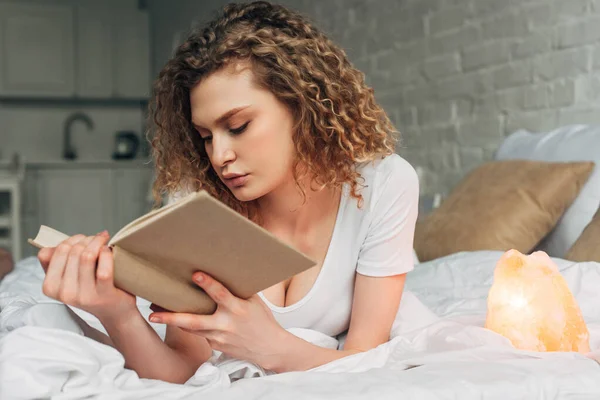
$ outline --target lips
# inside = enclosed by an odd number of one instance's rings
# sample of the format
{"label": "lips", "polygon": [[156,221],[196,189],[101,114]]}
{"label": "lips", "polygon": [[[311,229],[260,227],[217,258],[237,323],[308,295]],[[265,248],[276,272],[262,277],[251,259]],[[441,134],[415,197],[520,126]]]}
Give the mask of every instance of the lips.
{"label": "lips", "polygon": [[224,175],[224,180],[227,185],[230,186],[234,187],[238,187],[242,186],[247,182],[249,174],[240,175],[236,174],[232,174],[225,177]]}

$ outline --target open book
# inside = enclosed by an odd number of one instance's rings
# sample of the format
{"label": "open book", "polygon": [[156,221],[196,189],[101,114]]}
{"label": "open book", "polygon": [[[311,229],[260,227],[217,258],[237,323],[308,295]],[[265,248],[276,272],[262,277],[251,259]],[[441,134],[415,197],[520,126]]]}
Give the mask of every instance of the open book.
{"label": "open book", "polygon": [[[148,300],[167,310],[211,315],[216,309],[216,305],[208,295],[192,281],[192,274],[196,271],[203,271],[218,280],[236,296],[245,299],[273,285],[316,265],[314,261],[278,239],[266,230],[239,214],[201,190],[161,208],[152,211],[128,224],[113,236],[108,244],[112,248],[115,266],[114,277],[116,287]],[[49,227],[42,225],[35,239],[27,241],[37,247],[55,247],[68,236]]]}

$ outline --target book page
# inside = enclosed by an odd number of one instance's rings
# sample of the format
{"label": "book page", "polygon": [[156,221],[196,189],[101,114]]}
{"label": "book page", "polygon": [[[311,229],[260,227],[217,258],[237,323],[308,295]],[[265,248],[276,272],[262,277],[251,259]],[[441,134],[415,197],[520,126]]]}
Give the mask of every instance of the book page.
{"label": "book page", "polygon": [[28,239],[29,243],[38,248],[51,247],[55,247],[63,241],[70,237],[70,236],[42,224],[37,234],[34,239]]}

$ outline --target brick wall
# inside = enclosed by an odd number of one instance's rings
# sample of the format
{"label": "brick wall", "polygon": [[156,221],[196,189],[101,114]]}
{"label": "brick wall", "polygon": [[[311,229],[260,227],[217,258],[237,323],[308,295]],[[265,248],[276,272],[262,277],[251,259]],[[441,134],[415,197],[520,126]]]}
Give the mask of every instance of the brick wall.
{"label": "brick wall", "polygon": [[[346,50],[352,62],[366,74],[367,80],[375,89],[376,96],[404,135],[404,141],[397,151],[415,166],[423,168],[422,193],[447,192],[473,167],[492,158],[494,151],[508,133],[520,128],[538,131],[573,123],[600,123],[599,97],[600,89],[600,0],[288,0],[281,2],[307,14]],[[196,16],[210,16],[198,1],[189,1],[197,7]],[[211,0],[211,8],[220,5],[220,0]],[[164,16],[166,10],[157,10],[158,15]]]}

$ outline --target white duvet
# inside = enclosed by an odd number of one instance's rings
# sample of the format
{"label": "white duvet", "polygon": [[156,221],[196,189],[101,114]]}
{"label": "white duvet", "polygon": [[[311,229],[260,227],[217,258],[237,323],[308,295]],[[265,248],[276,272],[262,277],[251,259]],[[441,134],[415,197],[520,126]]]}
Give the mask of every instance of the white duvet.
{"label": "white duvet", "polygon": [[[368,352],[344,358],[306,372],[265,375],[263,370],[252,364],[217,356],[202,366],[184,386],[140,378],[132,371],[123,368],[124,360],[116,350],[84,337],[65,306],[50,300],[41,293],[42,271],[35,258],[24,259],[0,284],[0,400],[37,398],[70,399],[94,398],[101,399],[289,399],[303,398],[328,399],[432,399],[449,398],[474,399],[600,399],[600,364],[595,360],[600,354],[600,263],[575,263],[555,259],[579,303],[591,334],[592,354],[527,352],[515,350],[506,339],[481,327],[485,318],[486,296],[492,281],[493,268],[501,253],[488,251],[457,254],[419,265],[409,275],[405,294],[393,328],[390,341]],[[336,347],[339,341],[311,331],[294,329],[295,334],[323,346]],[[79,316],[98,329],[104,330],[94,316],[74,309]],[[147,301],[139,300],[140,310],[147,316],[149,312]],[[164,327],[153,324],[159,335],[164,336]]]}

